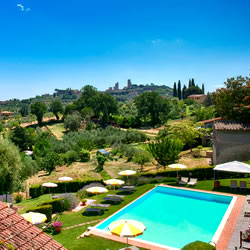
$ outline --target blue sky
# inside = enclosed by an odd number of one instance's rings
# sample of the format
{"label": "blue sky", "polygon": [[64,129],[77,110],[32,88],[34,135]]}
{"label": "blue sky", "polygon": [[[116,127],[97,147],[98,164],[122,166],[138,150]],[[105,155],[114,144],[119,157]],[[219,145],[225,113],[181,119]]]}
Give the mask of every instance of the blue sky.
{"label": "blue sky", "polygon": [[228,77],[240,75],[247,76],[250,72],[250,0],[118,0],[2,0],[0,10],[0,101],[12,98],[27,98],[46,93],[53,93],[55,88],[80,88],[87,84],[92,85],[103,91],[118,81],[121,87],[125,86],[127,79],[131,79],[132,83],[141,84],[153,83],[171,86],[180,79],[182,84],[187,84],[189,78],[194,78],[196,83],[200,84],[205,83],[205,91],[212,91],[221,86]]}

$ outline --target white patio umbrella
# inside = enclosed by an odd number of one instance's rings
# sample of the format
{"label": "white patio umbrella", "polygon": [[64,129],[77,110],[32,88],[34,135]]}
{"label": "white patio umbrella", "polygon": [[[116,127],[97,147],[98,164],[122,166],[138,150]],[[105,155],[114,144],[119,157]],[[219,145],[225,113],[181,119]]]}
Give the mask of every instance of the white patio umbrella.
{"label": "white patio umbrella", "polygon": [[128,181],[128,176],[131,176],[136,175],[136,171],[130,170],[125,170],[118,173],[118,174],[122,176],[127,176],[127,183]]}
{"label": "white patio umbrella", "polygon": [[[59,177],[58,180],[61,181],[66,181],[64,182],[68,181],[72,181],[73,179],[73,178],[65,176],[63,177]],[[65,184],[65,194],[66,192],[66,182]]]}
{"label": "white patio umbrella", "polygon": [[87,192],[94,194],[96,194],[96,200],[97,198],[97,194],[104,193],[108,192],[108,189],[101,187],[95,186],[97,187],[91,187],[86,189]]}
{"label": "white patio umbrella", "polygon": [[123,220],[118,220],[111,223],[108,227],[112,235],[113,234],[122,237],[126,237],[127,239],[127,245],[128,243],[128,237],[135,237],[142,234],[146,230],[146,226],[141,222],[135,220],[131,220],[121,219]]}
{"label": "white patio umbrella", "polygon": [[46,221],[47,219],[46,215],[41,213],[31,212],[27,213],[20,215],[26,220],[32,223],[33,224],[39,224]]}
{"label": "white patio umbrella", "polygon": [[173,169],[177,169],[177,179],[178,177],[178,169],[184,169],[188,167],[182,164],[172,164],[167,167],[169,167]]}
{"label": "white patio umbrella", "polygon": [[106,185],[110,185],[114,186],[114,190],[115,188],[115,186],[119,186],[125,183],[124,182],[123,180],[115,179],[109,179],[104,181],[103,181]]}
{"label": "white patio umbrella", "polygon": [[44,187],[48,187],[49,189],[49,194],[50,192],[50,188],[53,187],[51,188],[59,186],[57,184],[48,182],[49,183],[43,183],[42,186]]}

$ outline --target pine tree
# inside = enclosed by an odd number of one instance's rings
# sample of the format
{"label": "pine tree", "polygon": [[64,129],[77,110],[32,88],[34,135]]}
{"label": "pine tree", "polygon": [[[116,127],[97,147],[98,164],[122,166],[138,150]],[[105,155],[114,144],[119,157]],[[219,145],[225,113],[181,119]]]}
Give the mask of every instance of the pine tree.
{"label": "pine tree", "polygon": [[202,89],[204,95],[205,93],[204,86],[204,82],[202,85]]}
{"label": "pine tree", "polygon": [[173,93],[173,97],[177,97],[177,91],[176,86],[176,82],[174,82]]}
{"label": "pine tree", "polygon": [[186,99],[186,95],[185,94],[186,88],[187,88],[185,84],[184,85],[182,91],[182,98],[183,100]]}
{"label": "pine tree", "polygon": [[194,79],[195,78],[192,78],[192,82],[191,86],[195,86]]}
{"label": "pine tree", "polygon": [[189,83],[188,87],[190,88],[192,85],[191,79],[189,79]]}
{"label": "pine tree", "polygon": [[182,96],[181,91],[181,83],[179,79],[178,84],[178,90],[177,91],[179,100],[181,100]]}

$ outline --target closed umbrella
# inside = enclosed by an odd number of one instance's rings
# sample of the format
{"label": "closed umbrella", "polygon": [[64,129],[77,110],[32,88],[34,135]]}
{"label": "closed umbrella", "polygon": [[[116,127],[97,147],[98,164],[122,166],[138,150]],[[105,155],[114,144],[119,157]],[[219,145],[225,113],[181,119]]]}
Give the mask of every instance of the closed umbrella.
{"label": "closed umbrella", "polygon": [[173,169],[177,169],[177,179],[178,177],[178,169],[184,169],[188,167],[182,164],[172,164],[167,167],[169,167]]}
{"label": "closed umbrella", "polygon": [[128,181],[128,176],[131,176],[136,175],[136,171],[130,170],[125,170],[118,173],[118,174],[122,176],[127,176],[127,183]]}
{"label": "closed umbrella", "polygon": [[[59,177],[58,180],[61,181],[66,181],[64,182],[68,181],[70,181],[74,180],[70,177],[65,176],[63,177]],[[65,184],[65,194],[66,192],[66,182]]]}
{"label": "closed umbrella", "polygon": [[118,220],[111,223],[108,227],[112,235],[113,234],[122,237],[126,237],[127,239],[127,245],[128,243],[128,237],[135,237],[142,234],[146,229],[145,225],[141,222],[134,220],[128,220],[124,219],[122,220]]}
{"label": "closed umbrella", "polygon": [[26,220],[32,223],[33,224],[39,224],[46,221],[47,219],[46,215],[40,213],[30,212],[28,213],[22,214],[21,216]]}
{"label": "closed umbrella", "polygon": [[85,190],[88,192],[94,194],[96,194],[96,200],[97,198],[97,194],[104,193],[108,192],[108,189],[101,187],[95,186],[97,187],[91,187]]}
{"label": "closed umbrella", "polygon": [[125,183],[124,182],[123,180],[115,179],[109,179],[103,182],[107,185],[111,185],[114,186],[114,190],[115,188],[115,186],[119,186]]}
{"label": "closed umbrella", "polygon": [[49,183],[43,183],[42,186],[44,187],[48,187],[49,189],[49,194],[50,192],[50,188],[53,187],[51,188],[59,186],[57,184],[48,182]]}

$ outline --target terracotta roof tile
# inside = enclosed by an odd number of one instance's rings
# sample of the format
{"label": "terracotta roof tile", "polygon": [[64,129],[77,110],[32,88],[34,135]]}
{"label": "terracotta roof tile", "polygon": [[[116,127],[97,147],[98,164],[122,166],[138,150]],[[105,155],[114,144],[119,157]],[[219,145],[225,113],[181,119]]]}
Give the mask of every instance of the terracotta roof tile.
{"label": "terracotta roof tile", "polygon": [[218,121],[216,122],[215,122],[214,126],[215,130],[224,130],[241,131],[245,131],[250,130],[250,124],[238,122],[230,121]]}
{"label": "terracotta roof tile", "polygon": [[6,244],[10,243],[17,249],[27,250],[30,249],[39,249],[58,250],[65,249],[61,244],[57,242],[51,237],[35,226],[25,220],[22,216],[18,215],[15,211],[2,202],[0,202],[0,240],[5,240]]}

